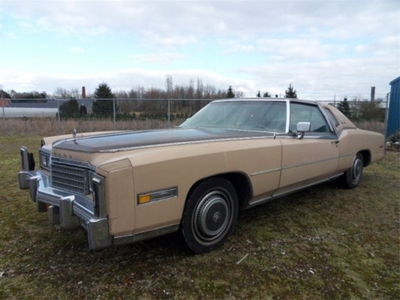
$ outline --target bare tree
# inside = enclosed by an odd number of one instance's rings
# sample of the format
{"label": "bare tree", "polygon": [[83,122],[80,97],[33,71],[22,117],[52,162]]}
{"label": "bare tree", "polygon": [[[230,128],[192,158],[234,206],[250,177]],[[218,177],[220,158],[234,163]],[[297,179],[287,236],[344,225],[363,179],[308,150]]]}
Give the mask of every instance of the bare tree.
{"label": "bare tree", "polygon": [[196,87],[196,97],[197,99],[201,99],[203,98],[204,86],[201,80],[202,79],[197,78]]}
{"label": "bare tree", "polygon": [[244,92],[242,91],[236,91],[235,94],[235,98],[244,98],[245,96]]}
{"label": "bare tree", "polygon": [[167,98],[170,98],[172,96],[173,86],[173,79],[171,75],[167,75],[166,78],[166,90]]}
{"label": "bare tree", "polygon": [[81,97],[81,93],[80,95],[79,89],[75,88],[72,88],[70,92],[71,98],[76,99],[82,98]]}

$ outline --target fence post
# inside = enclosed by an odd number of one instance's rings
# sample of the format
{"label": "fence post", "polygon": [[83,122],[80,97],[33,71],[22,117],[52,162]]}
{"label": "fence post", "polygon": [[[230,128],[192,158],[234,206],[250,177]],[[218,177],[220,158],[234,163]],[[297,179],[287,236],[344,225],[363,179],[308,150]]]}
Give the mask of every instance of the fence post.
{"label": "fence post", "polygon": [[113,118],[114,130],[116,130],[116,109],[115,104],[116,100],[114,96],[113,101]]}
{"label": "fence post", "polygon": [[4,97],[3,92],[3,88],[1,91],[1,97],[0,104],[2,107],[3,123],[4,130],[6,129],[6,125],[5,110],[5,106],[8,105],[9,99],[5,100]]}
{"label": "fence post", "polygon": [[62,132],[61,131],[61,125],[60,114],[59,101],[60,99],[55,100],[57,101],[57,111],[58,127],[58,133]]}
{"label": "fence post", "polygon": [[170,98],[168,98],[168,114],[167,112],[168,118],[168,128],[170,128]]}
{"label": "fence post", "polygon": [[6,128],[6,124],[5,113],[5,109],[3,105],[2,107],[3,121],[3,126],[5,130]]}

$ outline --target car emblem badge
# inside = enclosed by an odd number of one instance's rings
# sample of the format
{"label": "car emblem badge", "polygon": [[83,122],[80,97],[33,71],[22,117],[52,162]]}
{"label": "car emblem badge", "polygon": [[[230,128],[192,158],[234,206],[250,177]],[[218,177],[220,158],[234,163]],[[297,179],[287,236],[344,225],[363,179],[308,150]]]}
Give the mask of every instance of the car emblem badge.
{"label": "car emblem badge", "polygon": [[216,224],[221,217],[221,214],[218,212],[216,212],[213,216],[213,220]]}

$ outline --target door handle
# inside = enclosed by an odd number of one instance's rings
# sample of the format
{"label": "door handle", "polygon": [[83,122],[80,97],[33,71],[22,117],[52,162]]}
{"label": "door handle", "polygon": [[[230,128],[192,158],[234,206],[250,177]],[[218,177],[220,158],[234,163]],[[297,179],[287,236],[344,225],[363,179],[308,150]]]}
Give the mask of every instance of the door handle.
{"label": "door handle", "polygon": [[340,141],[338,140],[330,142],[335,144],[336,144],[336,145],[340,143]]}

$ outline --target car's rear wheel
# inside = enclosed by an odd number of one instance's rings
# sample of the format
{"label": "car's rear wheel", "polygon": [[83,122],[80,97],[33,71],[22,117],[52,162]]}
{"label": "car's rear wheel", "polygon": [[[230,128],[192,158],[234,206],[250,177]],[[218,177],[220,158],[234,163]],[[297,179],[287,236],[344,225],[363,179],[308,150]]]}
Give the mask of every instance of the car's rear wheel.
{"label": "car's rear wheel", "polygon": [[185,208],[181,226],[181,231],[188,247],[196,253],[202,253],[209,252],[222,246],[233,230],[238,217],[238,202],[236,190],[230,182],[222,178],[212,178],[203,182],[194,189],[187,201]]}
{"label": "car's rear wheel", "polygon": [[359,185],[360,181],[361,182],[364,163],[363,165],[363,157],[361,153],[358,153],[354,158],[351,166],[339,179],[340,184],[345,188],[353,188]]}

